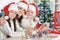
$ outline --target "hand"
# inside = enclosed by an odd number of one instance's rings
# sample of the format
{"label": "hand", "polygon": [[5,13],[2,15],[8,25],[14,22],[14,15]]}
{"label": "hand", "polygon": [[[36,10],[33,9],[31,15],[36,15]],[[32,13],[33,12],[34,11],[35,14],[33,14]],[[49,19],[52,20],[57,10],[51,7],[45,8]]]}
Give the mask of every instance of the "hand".
{"label": "hand", "polygon": [[42,32],[42,28],[41,27],[37,29],[39,32]]}
{"label": "hand", "polygon": [[28,35],[33,34],[31,33],[35,30],[33,29],[34,28],[30,29],[24,33],[26,33],[26,35]]}
{"label": "hand", "polygon": [[47,27],[44,27],[42,30],[43,32],[47,30]]}
{"label": "hand", "polygon": [[7,21],[3,18],[1,18],[0,22],[0,26],[3,26],[6,22]]}
{"label": "hand", "polygon": [[25,35],[29,35],[30,33],[30,31],[25,31]]}
{"label": "hand", "polygon": [[46,23],[41,26],[43,26],[42,30],[43,32],[47,30],[48,29],[49,29],[50,24],[46,22]]}

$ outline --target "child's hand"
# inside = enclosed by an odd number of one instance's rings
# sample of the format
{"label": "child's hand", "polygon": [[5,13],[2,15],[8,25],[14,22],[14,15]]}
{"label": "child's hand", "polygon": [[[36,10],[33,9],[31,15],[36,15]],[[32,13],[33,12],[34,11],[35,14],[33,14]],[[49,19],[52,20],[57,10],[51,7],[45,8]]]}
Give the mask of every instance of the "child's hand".
{"label": "child's hand", "polygon": [[33,29],[33,28],[26,31],[26,35],[28,35],[33,34],[31,33],[35,30]]}

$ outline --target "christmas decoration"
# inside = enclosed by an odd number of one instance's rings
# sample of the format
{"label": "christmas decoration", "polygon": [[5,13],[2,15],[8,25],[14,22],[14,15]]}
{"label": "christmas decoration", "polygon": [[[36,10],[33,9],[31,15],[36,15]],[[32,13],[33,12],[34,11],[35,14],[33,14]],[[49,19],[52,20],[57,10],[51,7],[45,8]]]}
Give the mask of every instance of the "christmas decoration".
{"label": "christmas decoration", "polygon": [[54,29],[60,29],[60,11],[55,11],[54,16]]}
{"label": "christmas decoration", "polygon": [[51,27],[54,25],[52,24],[53,20],[53,14],[51,10],[50,11],[50,7],[49,0],[41,0],[41,2],[42,3],[38,4],[39,12],[39,16],[38,16],[40,20],[40,21],[42,24],[46,22],[49,22],[50,23],[50,27]]}

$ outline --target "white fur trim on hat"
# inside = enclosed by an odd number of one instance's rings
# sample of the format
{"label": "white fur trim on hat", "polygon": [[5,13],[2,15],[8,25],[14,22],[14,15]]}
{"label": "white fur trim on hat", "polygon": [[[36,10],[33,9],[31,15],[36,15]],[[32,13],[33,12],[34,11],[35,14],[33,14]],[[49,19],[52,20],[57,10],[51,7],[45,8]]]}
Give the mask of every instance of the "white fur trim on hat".
{"label": "white fur trim on hat", "polygon": [[31,5],[29,5],[29,10],[32,10],[34,14],[35,17],[36,15],[36,10],[35,6]]}
{"label": "white fur trim on hat", "polygon": [[9,19],[9,17],[7,16],[3,17],[6,19]]}
{"label": "white fur trim on hat", "polygon": [[21,7],[27,11],[28,6],[26,6],[28,5],[22,2],[20,2],[17,4],[20,8]]}
{"label": "white fur trim on hat", "polygon": [[8,11],[13,10],[17,12],[18,12],[18,9],[17,5],[13,4],[11,4],[8,10]]}

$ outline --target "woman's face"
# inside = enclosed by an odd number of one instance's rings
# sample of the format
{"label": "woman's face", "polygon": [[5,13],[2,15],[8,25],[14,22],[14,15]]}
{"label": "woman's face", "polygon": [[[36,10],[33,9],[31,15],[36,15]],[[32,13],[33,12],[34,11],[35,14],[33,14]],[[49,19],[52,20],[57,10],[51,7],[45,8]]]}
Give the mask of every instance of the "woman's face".
{"label": "woman's face", "polygon": [[26,13],[29,18],[33,18],[33,12],[34,14],[33,10],[30,10]]}
{"label": "woman's face", "polygon": [[9,17],[10,19],[14,19],[16,16],[16,11],[11,10],[10,12],[9,10]]}
{"label": "woman's face", "polygon": [[21,8],[23,7],[18,7],[18,16],[20,16],[24,14],[25,14],[25,9]]}

